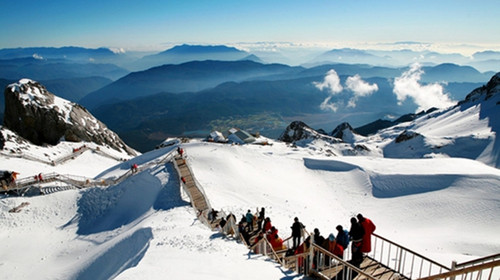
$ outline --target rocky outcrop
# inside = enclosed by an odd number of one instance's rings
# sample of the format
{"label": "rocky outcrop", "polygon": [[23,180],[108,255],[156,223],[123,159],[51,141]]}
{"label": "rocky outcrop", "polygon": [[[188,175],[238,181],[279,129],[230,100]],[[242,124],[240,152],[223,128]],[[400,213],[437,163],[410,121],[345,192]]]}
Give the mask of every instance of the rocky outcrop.
{"label": "rocky outcrop", "polygon": [[292,143],[297,141],[311,139],[311,140],[318,139],[322,139],[329,142],[336,143],[342,142],[340,140],[330,136],[321,133],[309,127],[308,125],[301,121],[294,121],[288,126],[278,139],[278,140],[289,143]]}
{"label": "rocky outcrop", "polygon": [[23,79],[16,83],[10,85],[4,90],[5,102],[4,125],[19,135],[37,145],[41,145],[46,144],[55,145],[62,140],[74,142],[87,141],[102,145],[106,145],[119,151],[124,151],[131,155],[137,155],[136,151],[129,147],[112,131],[88,112],[85,108],[79,105],[58,97],[47,91],[45,87],[39,83],[28,79]]}
{"label": "rocky outcrop", "polygon": [[400,143],[417,137],[422,135],[418,133],[417,132],[404,130],[400,135],[399,134],[395,140],[396,143]]}
{"label": "rocky outcrop", "polygon": [[461,105],[465,103],[478,101],[482,100],[486,100],[490,99],[493,95],[499,94],[500,90],[500,71],[493,76],[487,84],[481,87],[474,90],[466,96],[465,100],[461,101],[458,105]]}
{"label": "rocky outcrop", "polygon": [[353,133],[354,133],[354,130],[348,122],[343,122],[334,129],[330,135],[336,138],[343,139],[344,137],[344,131],[347,130]]}

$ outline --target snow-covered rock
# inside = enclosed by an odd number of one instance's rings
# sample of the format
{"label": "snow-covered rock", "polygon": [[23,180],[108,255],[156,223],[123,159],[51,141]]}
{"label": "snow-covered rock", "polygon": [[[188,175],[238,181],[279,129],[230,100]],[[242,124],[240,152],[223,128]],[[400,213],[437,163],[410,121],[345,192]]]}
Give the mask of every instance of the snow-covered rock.
{"label": "snow-covered rock", "polygon": [[46,144],[55,145],[62,140],[74,142],[86,141],[109,146],[119,151],[125,151],[131,155],[137,155],[136,151],[129,147],[112,131],[88,112],[85,108],[79,105],[58,97],[49,92],[44,86],[37,82],[27,79],[23,79],[18,82],[10,85],[5,90],[5,104],[4,125],[19,135],[35,144],[40,145]]}

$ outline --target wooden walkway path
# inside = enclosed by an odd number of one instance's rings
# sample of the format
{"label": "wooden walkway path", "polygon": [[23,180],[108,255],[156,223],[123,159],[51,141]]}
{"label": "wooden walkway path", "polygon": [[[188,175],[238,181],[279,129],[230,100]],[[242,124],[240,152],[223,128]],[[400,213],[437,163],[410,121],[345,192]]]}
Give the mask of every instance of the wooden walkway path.
{"label": "wooden walkway path", "polygon": [[203,193],[202,193],[201,189],[197,184],[197,182],[192,173],[190,169],[186,163],[185,159],[180,156],[176,156],[174,159],[175,166],[178,171],[180,180],[189,196],[191,200],[192,206],[196,209],[197,213],[201,213],[205,215],[211,210],[207,199]]}

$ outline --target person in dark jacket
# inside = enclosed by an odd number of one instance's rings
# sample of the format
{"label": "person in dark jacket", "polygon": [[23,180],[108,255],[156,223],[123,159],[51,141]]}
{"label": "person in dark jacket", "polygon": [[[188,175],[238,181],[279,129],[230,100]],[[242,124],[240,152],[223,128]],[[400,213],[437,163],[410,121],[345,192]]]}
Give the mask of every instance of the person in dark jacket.
{"label": "person in dark jacket", "polygon": [[351,250],[352,254],[352,263],[358,267],[361,263],[363,259],[363,255],[361,251],[361,249],[363,238],[365,231],[363,227],[358,223],[357,219],[353,217],[352,219],[351,217],[351,227],[349,233],[350,236],[352,240]]}
{"label": "person in dark jacket", "polygon": [[247,227],[250,233],[251,232],[253,231],[253,219],[254,217],[252,213],[251,214],[251,210],[248,210],[246,215],[245,218],[246,216]]}
{"label": "person in dark jacket", "polygon": [[264,222],[265,216],[265,209],[266,208],[262,207],[259,213],[258,219],[257,224],[258,222],[258,230],[260,231],[262,230],[262,226]]}
{"label": "person in dark jacket", "polygon": [[350,242],[349,238],[349,234],[347,230],[344,230],[342,226],[340,225],[339,224],[336,228],[337,232],[338,231],[336,239],[337,243],[341,245],[345,251],[346,248],[347,250],[348,245]]}
{"label": "person in dark jacket", "polygon": [[222,217],[219,223],[219,224],[222,230],[223,228],[224,230],[224,226],[225,226],[227,222],[224,217]]}
{"label": "person in dark jacket", "polygon": [[318,228],[315,228],[314,231],[314,243],[318,245],[318,246],[322,246],[323,242],[324,244],[325,239],[320,233]]}
{"label": "person in dark jacket", "polygon": [[291,227],[292,231],[293,245],[294,250],[300,244],[300,240],[302,235],[302,231],[305,227],[299,220],[296,216],[294,219],[294,222]]}

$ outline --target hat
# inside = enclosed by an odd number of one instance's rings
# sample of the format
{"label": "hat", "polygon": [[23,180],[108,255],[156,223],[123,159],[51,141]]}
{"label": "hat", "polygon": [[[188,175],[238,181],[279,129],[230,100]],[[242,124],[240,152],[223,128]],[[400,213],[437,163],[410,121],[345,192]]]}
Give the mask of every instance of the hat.
{"label": "hat", "polygon": [[331,233],[328,238],[329,238],[330,241],[334,241],[335,239],[335,235],[334,237],[333,233]]}

